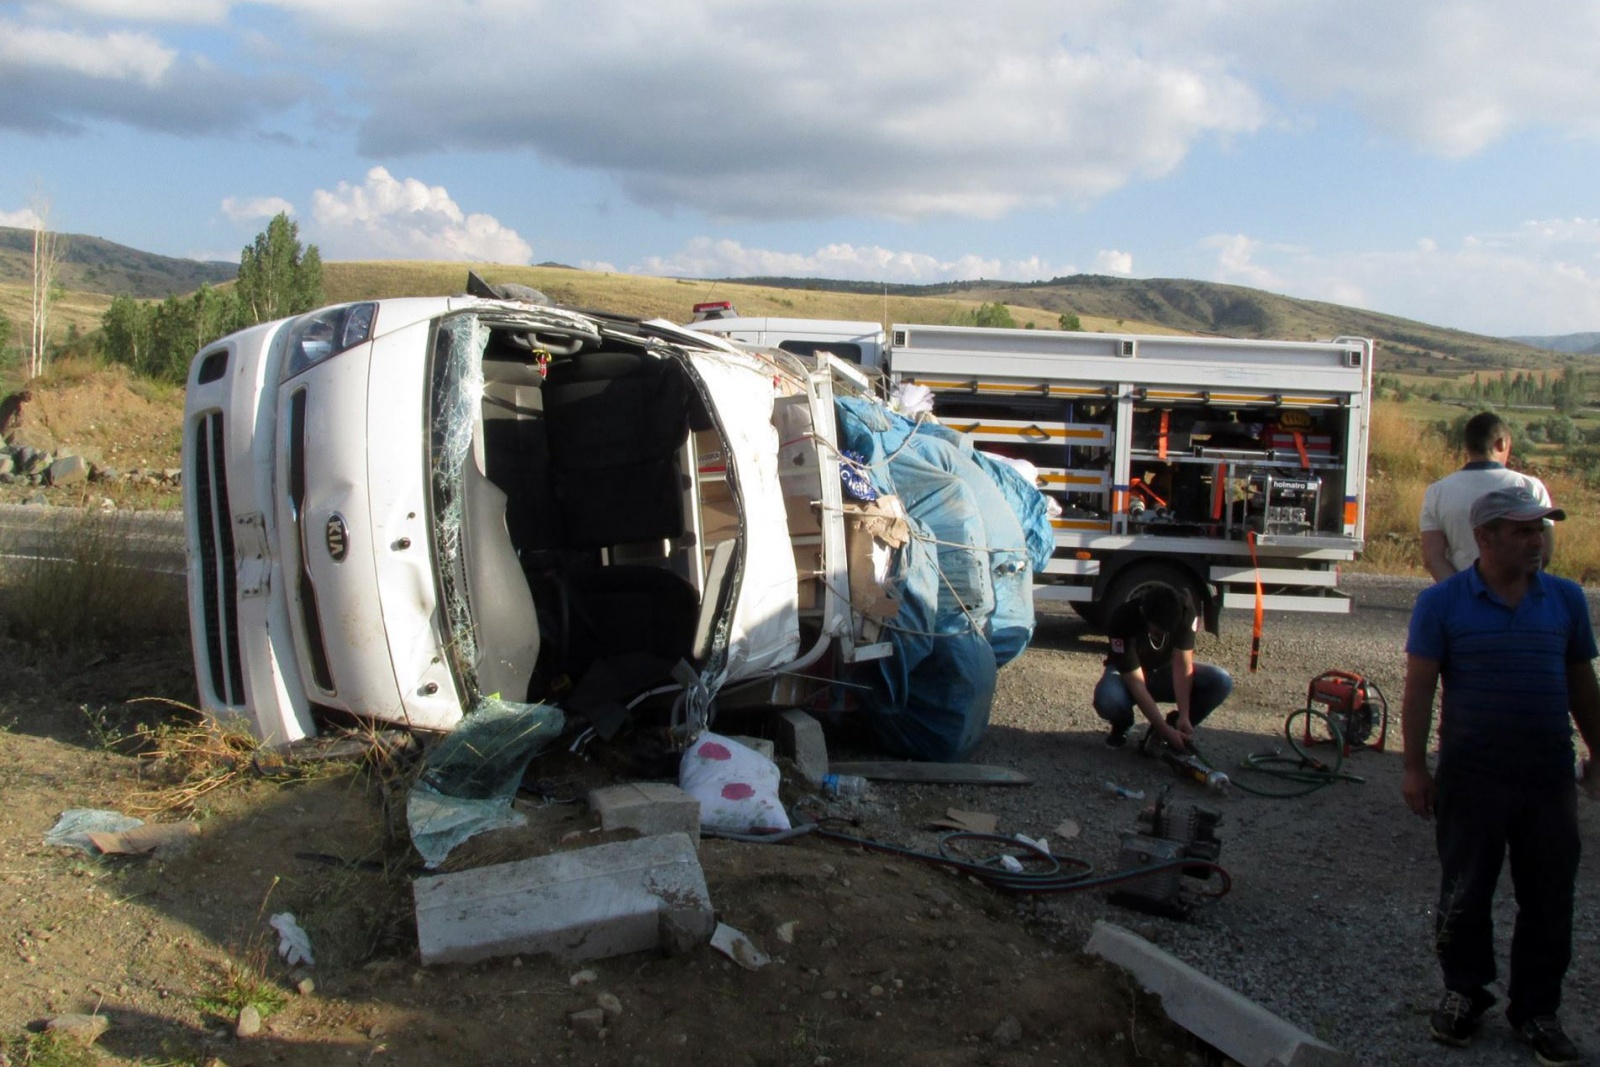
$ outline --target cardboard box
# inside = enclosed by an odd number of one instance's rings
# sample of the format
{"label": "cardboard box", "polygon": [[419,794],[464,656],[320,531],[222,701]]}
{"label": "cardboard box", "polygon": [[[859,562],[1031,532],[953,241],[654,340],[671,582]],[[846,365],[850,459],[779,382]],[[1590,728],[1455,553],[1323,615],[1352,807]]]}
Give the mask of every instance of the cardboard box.
{"label": "cardboard box", "polygon": [[710,546],[719,542],[736,538],[739,532],[738,510],[728,484],[721,482],[702,483],[701,490],[701,508],[702,542],[703,546]]}
{"label": "cardboard box", "polygon": [[848,580],[852,609],[870,619],[889,620],[898,614],[900,603],[884,583],[893,551],[909,540],[910,528],[897,497],[885,496],[869,504],[847,506],[845,518]]}

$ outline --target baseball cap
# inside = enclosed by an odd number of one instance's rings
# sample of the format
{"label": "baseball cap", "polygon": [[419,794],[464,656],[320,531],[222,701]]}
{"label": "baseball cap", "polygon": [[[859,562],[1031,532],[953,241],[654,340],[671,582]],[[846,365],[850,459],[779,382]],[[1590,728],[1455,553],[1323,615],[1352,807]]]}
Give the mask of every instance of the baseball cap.
{"label": "baseball cap", "polygon": [[1472,504],[1469,515],[1471,526],[1475,528],[1496,520],[1528,521],[1538,519],[1564,520],[1566,516],[1564,510],[1542,504],[1529,489],[1523,486],[1510,486],[1493,490],[1481,496]]}

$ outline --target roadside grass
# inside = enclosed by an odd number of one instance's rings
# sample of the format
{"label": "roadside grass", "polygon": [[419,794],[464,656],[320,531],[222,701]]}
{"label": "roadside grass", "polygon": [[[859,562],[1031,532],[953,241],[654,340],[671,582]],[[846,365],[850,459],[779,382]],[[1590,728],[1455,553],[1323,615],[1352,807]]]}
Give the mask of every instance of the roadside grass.
{"label": "roadside grass", "polygon": [[11,1040],[0,1043],[0,1060],[14,1067],[97,1067],[103,1060],[91,1046],[72,1036],[51,1031],[25,1033]]}
{"label": "roadside grass", "polygon": [[[61,509],[52,519],[44,558],[0,560],[0,628],[19,641],[60,650],[107,644],[125,644],[132,639],[182,634],[187,626],[187,608],[182,583],[122,561],[128,521],[118,512]],[[18,545],[0,543],[0,556],[15,554]]]}
{"label": "roadside grass", "polygon": [[275,876],[263,896],[251,929],[243,935],[238,958],[224,957],[205,990],[196,997],[195,1004],[199,1011],[233,1022],[246,1007],[254,1007],[263,1019],[284,1007],[288,1000],[287,992],[267,974],[273,956],[273,945],[276,933],[265,920],[272,895],[281,880]]}

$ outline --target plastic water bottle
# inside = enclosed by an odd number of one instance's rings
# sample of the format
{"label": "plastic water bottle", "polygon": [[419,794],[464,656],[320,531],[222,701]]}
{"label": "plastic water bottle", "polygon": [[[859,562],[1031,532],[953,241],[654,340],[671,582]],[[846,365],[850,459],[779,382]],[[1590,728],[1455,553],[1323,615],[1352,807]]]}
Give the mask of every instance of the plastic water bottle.
{"label": "plastic water bottle", "polygon": [[863,795],[867,788],[867,779],[859,775],[839,774],[830,773],[823,776],[821,784],[822,791],[827,794],[840,797],[851,797]]}

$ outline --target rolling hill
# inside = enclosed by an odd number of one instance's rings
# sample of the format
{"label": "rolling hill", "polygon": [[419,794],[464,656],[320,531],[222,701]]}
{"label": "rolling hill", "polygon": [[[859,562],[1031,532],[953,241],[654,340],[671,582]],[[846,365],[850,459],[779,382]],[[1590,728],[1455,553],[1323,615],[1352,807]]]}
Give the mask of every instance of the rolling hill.
{"label": "rolling hill", "polygon": [[[1340,305],[1288,297],[1246,287],[1179,279],[1134,279],[1096,275],[1075,275],[1032,284],[982,280],[919,286],[888,286],[889,295],[953,298],[1036,307],[1046,311],[1127,324],[1110,328],[1133,330],[1133,323],[1152,323],[1177,332],[1238,338],[1323,339],[1343,335],[1368,336],[1378,340],[1378,365],[1383,371],[1454,376],[1478,370],[1516,368],[1553,368],[1567,363],[1566,355],[1514,340],[1489,337]],[[776,287],[837,288],[847,291],[882,291],[884,287],[809,279],[761,278],[740,280]]]}
{"label": "rolling hill", "polygon": [[[140,298],[159,298],[193,291],[203,283],[216,284],[236,279],[238,263],[208,262],[155,255],[89,235],[60,234],[57,280],[66,290],[112,296],[125,294]],[[32,276],[32,230],[0,226],[0,283],[30,285]]]}
{"label": "rolling hill", "polygon": [[1600,355],[1600,332],[1584,332],[1564,335],[1544,336],[1522,336],[1509,338],[1539,348],[1575,354]]}
{"label": "rolling hill", "polygon": [[[1494,338],[1330,303],[1299,299],[1245,287],[1182,279],[1138,279],[1080,274],[1031,284],[987,279],[916,286],[804,278],[676,279],[587,272],[550,264],[535,267],[477,265],[491,281],[514,281],[540,288],[560,303],[684,321],[694,301],[732,299],[743,314],[934,323],[949,322],[985,302],[1006,304],[1019,326],[1053,330],[1062,314],[1076,314],[1085,329],[1118,332],[1184,333],[1245,338],[1318,339],[1344,335],[1370,336],[1378,341],[1378,368],[1385,372],[1451,378],[1479,371],[1508,369],[1554,369],[1593,353],[1576,342],[1589,334],[1558,338]],[[63,235],[59,276],[68,304],[83,304],[79,328],[92,328],[94,315],[113,294],[155,299],[233,280],[238,267],[155,255],[87,235]],[[468,263],[384,262],[324,263],[325,292],[330,301],[462,291]],[[21,296],[30,279],[31,230],[0,227],[0,296]],[[20,321],[10,306],[25,300],[0,300],[14,322]]]}

